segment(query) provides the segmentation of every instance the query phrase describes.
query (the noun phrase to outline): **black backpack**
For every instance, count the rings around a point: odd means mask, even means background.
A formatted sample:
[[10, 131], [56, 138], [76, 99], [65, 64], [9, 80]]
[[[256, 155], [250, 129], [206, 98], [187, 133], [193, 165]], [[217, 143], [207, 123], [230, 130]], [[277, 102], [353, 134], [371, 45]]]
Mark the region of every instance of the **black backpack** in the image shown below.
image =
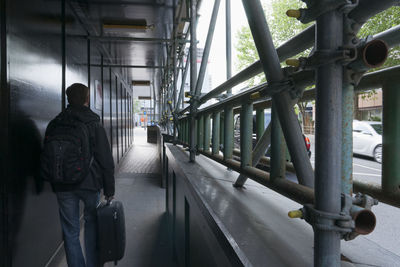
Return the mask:
[[79, 184], [89, 173], [93, 160], [90, 134], [87, 125], [73, 117], [67, 112], [63, 112], [52, 121], [48, 125], [44, 142], [44, 147], [41, 156], [41, 175], [43, 179], [48, 181], [53, 184]]

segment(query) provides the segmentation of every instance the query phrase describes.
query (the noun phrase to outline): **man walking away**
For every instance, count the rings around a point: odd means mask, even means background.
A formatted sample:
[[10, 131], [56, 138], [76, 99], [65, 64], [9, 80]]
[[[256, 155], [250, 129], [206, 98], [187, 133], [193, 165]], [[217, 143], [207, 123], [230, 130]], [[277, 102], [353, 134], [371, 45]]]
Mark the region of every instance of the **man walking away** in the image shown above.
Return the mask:
[[[99, 202], [100, 191], [103, 187], [106, 199], [112, 199], [115, 191], [114, 164], [109, 145], [104, 128], [100, 124], [100, 117], [89, 109], [89, 88], [83, 84], [75, 83], [66, 89], [69, 106], [50, 122], [46, 130], [44, 146], [41, 158], [41, 173], [43, 178], [51, 182], [53, 190], [56, 194], [59, 206], [59, 212], [68, 267], [93, 267], [98, 266], [98, 256], [96, 250], [97, 229], [96, 212], [96, 207]], [[79, 203], [80, 199], [84, 204], [84, 217], [85, 221], [84, 236], [86, 263], [83, 255], [79, 237], [80, 230], [79, 211]]]

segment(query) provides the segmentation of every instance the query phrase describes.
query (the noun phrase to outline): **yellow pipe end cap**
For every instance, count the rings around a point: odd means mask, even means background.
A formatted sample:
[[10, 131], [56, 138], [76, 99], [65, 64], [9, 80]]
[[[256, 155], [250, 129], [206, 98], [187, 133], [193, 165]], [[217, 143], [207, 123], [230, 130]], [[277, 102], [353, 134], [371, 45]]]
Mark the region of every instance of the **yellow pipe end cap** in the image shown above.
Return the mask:
[[173, 121], [173, 117], [170, 117], [170, 121]]
[[168, 104], [172, 104], [172, 101], [168, 101]]
[[256, 92], [250, 95], [250, 99], [252, 99], [252, 100], [260, 98], [260, 93], [258, 92]]
[[296, 19], [300, 18], [301, 15], [301, 11], [299, 10], [287, 10], [286, 15], [289, 17], [296, 18]]
[[285, 61], [287, 65], [295, 67], [299, 67], [300, 65], [300, 60], [296, 59], [288, 59]]
[[293, 210], [295, 211], [290, 211], [288, 212], [288, 216], [291, 218], [302, 218], [303, 216], [303, 214], [301, 210]]

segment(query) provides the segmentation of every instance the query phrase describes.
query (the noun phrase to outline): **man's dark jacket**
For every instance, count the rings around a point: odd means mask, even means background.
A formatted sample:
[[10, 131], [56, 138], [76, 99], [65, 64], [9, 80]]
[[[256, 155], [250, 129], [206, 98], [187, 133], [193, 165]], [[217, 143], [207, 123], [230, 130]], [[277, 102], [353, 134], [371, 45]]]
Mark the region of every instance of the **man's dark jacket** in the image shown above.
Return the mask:
[[87, 106], [73, 106], [69, 105], [62, 113], [86, 124], [89, 130], [92, 150], [94, 158], [89, 174], [81, 183], [74, 185], [53, 185], [53, 189], [55, 192], [68, 191], [73, 191], [79, 189], [98, 191], [103, 188], [105, 196], [113, 196], [115, 191], [114, 168], [114, 163], [111, 152], [109, 143], [104, 129], [101, 125], [99, 116], [93, 112]]

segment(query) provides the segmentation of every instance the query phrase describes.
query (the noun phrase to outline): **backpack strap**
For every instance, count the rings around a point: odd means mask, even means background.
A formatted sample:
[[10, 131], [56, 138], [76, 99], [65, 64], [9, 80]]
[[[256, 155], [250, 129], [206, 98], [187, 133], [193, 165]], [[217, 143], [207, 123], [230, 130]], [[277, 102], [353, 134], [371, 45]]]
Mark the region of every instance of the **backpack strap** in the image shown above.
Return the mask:
[[96, 128], [100, 126], [98, 122], [96, 121], [92, 121], [85, 123], [85, 124], [88, 129], [89, 135], [89, 139], [90, 145], [89, 143], [91, 158], [89, 166], [89, 170], [91, 168], [94, 161], [94, 152], [96, 133]]

